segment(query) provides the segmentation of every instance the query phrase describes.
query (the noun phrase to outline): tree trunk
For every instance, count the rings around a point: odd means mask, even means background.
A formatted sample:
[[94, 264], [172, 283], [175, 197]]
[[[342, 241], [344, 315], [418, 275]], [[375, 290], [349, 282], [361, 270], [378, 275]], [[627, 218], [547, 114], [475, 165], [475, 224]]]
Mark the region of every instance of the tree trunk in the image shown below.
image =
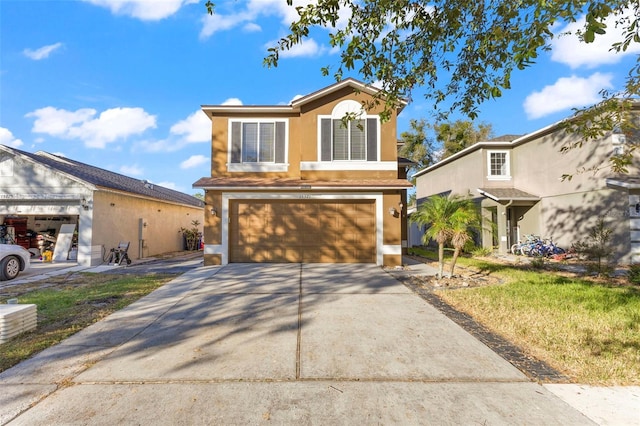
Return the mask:
[[439, 272], [438, 279], [440, 279], [443, 277], [444, 269], [444, 243], [439, 243], [438, 246], [439, 269]]
[[451, 267], [451, 277], [453, 277], [454, 273], [454, 271], [457, 259], [459, 255], [460, 250], [457, 246], [454, 250], [452, 258]]

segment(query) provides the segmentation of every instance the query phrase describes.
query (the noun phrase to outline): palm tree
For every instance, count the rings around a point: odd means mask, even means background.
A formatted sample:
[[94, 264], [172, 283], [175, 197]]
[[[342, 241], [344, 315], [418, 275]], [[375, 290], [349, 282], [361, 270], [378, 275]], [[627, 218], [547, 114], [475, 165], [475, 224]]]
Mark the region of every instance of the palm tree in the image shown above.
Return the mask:
[[456, 209], [455, 197], [450, 197], [441, 195], [437, 195], [428, 198], [425, 202], [420, 205], [417, 210], [411, 217], [411, 221], [421, 225], [426, 225], [427, 229], [423, 237], [423, 244], [428, 244], [429, 240], [435, 240], [438, 244], [439, 273], [438, 277], [442, 279], [444, 268], [444, 244], [448, 241], [452, 234], [452, 228], [450, 219]]
[[451, 243], [454, 249], [451, 266], [451, 276], [453, 276], [456, 262], [460, 252], [467, 242], [473, 240], [472, 231], [480, 228], [480, 218], [475, 204], [470, 198], [456, 199], [457, 208], [450, 218], [451, 230]]

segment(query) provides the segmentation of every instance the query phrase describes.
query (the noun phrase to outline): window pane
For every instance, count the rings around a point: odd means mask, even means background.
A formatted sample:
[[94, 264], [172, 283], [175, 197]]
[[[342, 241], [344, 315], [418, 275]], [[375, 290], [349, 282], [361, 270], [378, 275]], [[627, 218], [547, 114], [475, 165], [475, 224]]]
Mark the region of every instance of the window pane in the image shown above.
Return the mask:
[[506, 159], [507, 153], [490, 153], [490, 175], [497, 176], [507, 176], [506, 163]]
[[274, 162], [275, 142], [275, 123], [260, 123], [260, 133], [259, 156], [259, 162]]
[[243, 127], [242, 154], [242, 162], [258, 162], [258, 123], [243, 123]]
[[348, 141], [348, 129], [344, 127], [342, 121], [338, 119], [339, 120], [333, 120], [333, 160], [349, 160]]
[[365, 121], [363, 120], [355, 120], [350, 123], [350, 148], [351, 160], [366, 160], [366, 156]]

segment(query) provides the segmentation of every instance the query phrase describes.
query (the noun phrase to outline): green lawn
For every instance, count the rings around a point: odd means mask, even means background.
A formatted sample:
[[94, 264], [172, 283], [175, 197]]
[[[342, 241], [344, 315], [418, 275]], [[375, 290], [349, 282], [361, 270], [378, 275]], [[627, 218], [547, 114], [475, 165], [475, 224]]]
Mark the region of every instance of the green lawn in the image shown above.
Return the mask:
[[468, 313], [477, 321], [519, 346], [528, 353], [548, 363], [579, 383], [606, 385], [640, 385], [640, 286], [605, 280], [596, 281], [584, 278], [564, 276], [558, 272], [531, 270], [525, 268], [472, 259], [464, 259], [463, 263], [468, 267], [502, 277], [504, 284], [455, 290], [442, 290], [437, 293], [442, 299], [459, 310]]
[[18, 285], [15, 292], [6, 294], [0, 297], [0, 303], [6, 303], [7, 299], [16, 297], [21, 304], [36, 304], [38, 312], [38, 327], [33, 331], [25, 333], [0, 346], [0, 372], [61, 341], [115, 311], [119, 310], [159, 287], [174, 277], [165, 275], [133, 276], [107, 275], [77, 273], [70, 276], [47, 279], [45, 289], [38, 283], [31, 284], [28, 289], [21, 290]]

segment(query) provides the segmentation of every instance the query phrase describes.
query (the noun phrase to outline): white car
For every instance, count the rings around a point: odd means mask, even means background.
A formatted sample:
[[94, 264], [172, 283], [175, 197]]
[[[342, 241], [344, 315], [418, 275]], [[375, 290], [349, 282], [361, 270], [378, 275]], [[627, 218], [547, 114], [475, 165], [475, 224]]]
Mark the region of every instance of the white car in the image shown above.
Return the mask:
[[27, 270], [30, 266], [31, 253], [26, 249], [21, 246], [13, 244], [0, 244], [0, 281], [12, 280], [18, 276], [19, 272]]

